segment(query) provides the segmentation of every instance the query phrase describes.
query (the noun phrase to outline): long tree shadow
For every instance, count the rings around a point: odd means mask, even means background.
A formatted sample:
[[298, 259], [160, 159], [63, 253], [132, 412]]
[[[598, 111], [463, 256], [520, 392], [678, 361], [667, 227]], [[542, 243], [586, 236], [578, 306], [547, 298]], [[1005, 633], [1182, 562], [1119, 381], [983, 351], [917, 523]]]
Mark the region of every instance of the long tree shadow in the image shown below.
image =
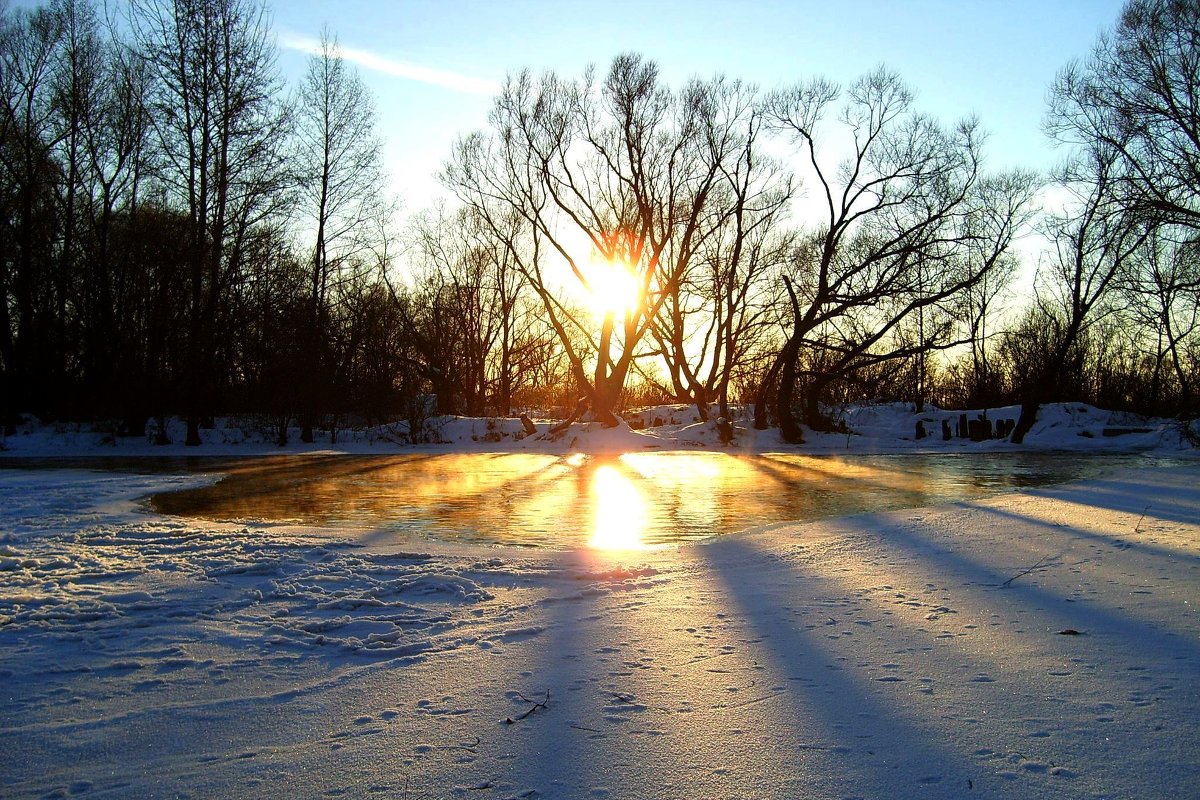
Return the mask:
[[[1079, 535], [1071, 528], [1054, 525], [1045, 528], [1054, 538], [1034, 534], [1012, 542], [1024, 548], [1025, 569], [995, 566], [997, 551], [975, 546], [976, 557], [964, 554], [970, 543], [955, 544], [953, 538], [925, 536], [920, 526], [883, 522], [871, 517], [845, 521], [847, 529], [868, 535], [878, 550], [891, 552], [915, 567], [916, 582], [935, 580], [954, 589], [955, 605], [990, 633], [983, 637], [954, 638], [974, 659], [987, 661], [998, 653], [1009, 653], [1008, 683], [1029, 681], [1029, 688], [1015, 684], [1009, 688], [1026, 698], [1012, 707], [1033, 709], [1032, 718], [1054, 719], [1064, 715], [1056, 752], [1085, 757], [1088, 750], [1108, 742], [1089, 728], [1088, 719], [1104, 724], [1116, 714], [1128, 721], [1140, 719], [1146, 705], [1160, 703], [1156, 730], [1198, 731], [1190, 713], [1196, 701], [1193, 685], [1200, 676], [1200, 642], [1186, 598], [1192, 584], [1171, 585], [1172, 578], [1187, 580], [1167, 558], [1147, 559], [1136, 553], [1114, 552], [1115, 563], [1087, 571], [1094, 557], [1068, 564], [1061, 555]], [[1157, 753], [1135, 747], [1126, 755], [1123, 770], [1110, 770], [1108, 764], [1091, 764], [1108, 773], [1103, 780], [1123, 782], [1131, 788], [1156, 777]], [[1177, 785], [1185, 785], [1199, 775], [1194, 757], [1183, 755], [1174, 768]], [[874, 580], [882, 582], [900, 578], [877, 571]], [[1045, 676], [1072, 676], [1066, 684]], [[1012, 514], [1024, 527], [1029, 521]], [[1081, 633], [1087, 638], [1057, 635]], [[1055, 574], [1066, 567], [1071, 574]]]
[[[798, 718], [803, 711], [791, 705], [780, 669], [763, 663], [753, 640], [744, 640], [745, 629], [728, 625], [730, 610], [706, 576], [697, 582], [695, 573], [660, 577], [650, 570], [640, 579], [613, 580], [601, 575], [613, 567], [582, 567], [583, 583], [576, 589], [550, 598], [545, 609], [552, 622], [532, 643], [541, 657], [532, 659], [531, 677], [553, 687], [549, 708], [518, 722], [521, 748], [514, 761], [527, 767], [526, 783], [547, 797], [695, 797], [699, 798], [804, 797], [815, 787], [832, 788], [829, 769], [817, 767], [829, 754], [820, 736], [806, 737], [807, 749], [790, 747], [783, 729], [787, 719]], [[596, 566], [606, 559], [580, 556]], [[667, 587], [653, 588], [659, 579], [667, 582]], [[548, 762], [545, 753], [558, 754]], [[834, 796], [830, 791], [812, 796]]]
[[819, 786], [808, 787], [813, 797], [962, 797], [982, 781], [983, 771], [975, 759], [949, 742], [930, 717], [918, 717], [906, 711], [893, 695], [899, 685], [886, 676], [869, 678], [864, 668], [848, 662], [822, 640], [831, 628], [803, 624], [799, 607], [839, 601], [838, 597], [806, 597], [813, 587], [779, 576], [785, 569], [752, 544], [753, 536], [732, 536], [699, 549], [732, 612], [742, 617], [761, 638], [760, 652], [773, 661], [775, 669], [785, 676], [795, 719], [777, 733], [820, 778]]
[[[1009, 581], [1012, 575], [958, 552], [952, 541], [928, 539], [885, 517], [846, 518], [838, 527], [851, 537], [866, 536], [844, 557], [823, 560], [819, 554], [787, 576], [789, 559], [759, 547], [755, 535], [729, 537], [700, 548], [731, 599], [770, 644], [774, 659], [803, 674], [820, 674], [809, 712], [831, 729], [853, 723], [852, 709], [865, 708], [863, 727], [884, 743], [878, 749], [898, 774], [861, 755], [848, 767], [846, 792], [884, 796], [928, 796], [927, 777], [950, 796], [964, 796], [962, 777], [978, 788], [1012, 786], [1017, 797], [1053, 789], [1056, 774], [1073, 775], [1047, 766], [1059, 757], [1089, 759], [1090, 748], [1107, 741], [1100, 734], [1071, 732], [1080, 721], [1048, 724], [1061, 737], [1029, 740], [1016, 752], [996, 752], [997, 724], [1004, 739], [1055, 734], [1027, 727], [1046, 724], [1068, 708], [1078, 721], [1104, 699], [1128, 698], [1130, 714], [1149, 701], [1144, 694], [1151, 689], [1191, 704], [1191, 684], [1200, 672], [1200, 654], [1194, 634], [1137, 618], [1131, 610], [1105, 608], [1094, 602], [1077, 602], [1032, 582]], [[957, 609], [937, 608], [984, 624], [980, 632], [946, 633], [946, 623], [915, 609], [893, 617], [912, 585], [927, 593], [939, 582]], [[1039, 686], [1039, 670], [1062, 667], [1070, 661], [1085, 673], [1064, 686], [1066, 697], [1041, 696]], [[1108, 770], [1102, 781], [1124, 781], [1132, 787], [1153, 768], [1144, 752], [1124, 770]], [[913, 677], [927, 684], [928, 700], [890, 691], [912, 685]], [[1168, 712], [1171, 724], [1182, 730], [1195, 730], [1186, 710]], [[1054, 635], [1058, 628], [1079, 628], [1094, 639], [1080, 641]], [[987, 628], [988, 613], [1007, 612], [1009, 627]], [[1179, 780], [1186, 784], [1195, 766], [1185, 757], [1179, 765]], [[1097, 658], [1103, 671], [1115, 666], [1122, 672], [1088, 678]], [[958, 682], [946, 700], [926, 671], [940, 684]], [[989, 732], [974, 727], [980, 714], [990, 719]], [[911, 781], [909, 786], [887, 784], [896, 776]], [[850, 616], [863, 611], [876, 614], [875, 620]], [[1013, 692], [1011, 708], [997, 692]], [[1027, 612], [1038, 628], [1018, 621]], [[944, 765], [937, 774], [924, 772], [932, 764]], [[1013, 772], [1014, 759], [1025, 768]], [[832, 664], [842, 669], [821, 673]], [[830, 660], [839, 651], [845, 661]]]
[[[1054, 489], [1034, 490], [1029, 493], [1054, 498], [1062, 502], [1101, 508], [1126, 513], [1136, 517], [1152, 511], [1154, 516], [1164, 520], [1180, 523], [1196, 523], [1200, 518], [1200, 494], [1194, 485], [1185, 489], [1181, 488], [1174, 497], [1156, 500], [1152, 505], [1145, 502], [1145, 493], [1152, 485], [1148, 476], [1146, 480], [1130, 479], [1099, 479], [1088, 484], [1081, 497], [1063, 496], [1062, 492]], [[1191, 472], [1200, 480], [1200, 469], [1192, 468]], [[1072, 490], [1072, 494], [1081, 495], [1080, 490]]]
[[[1133, 552], [1164, 559], [1200, 564], [1200, 555], [1148, 542], [1136, 536], [1135, 525], [1131, 525], [1129, 537], [1094, 532], [1077, 525], [1065, 526], [1061, 524], [1018, 513], [993, 505], [971, 505], [959, 504], [959, 507], [972, 509], [993, 516], [1011, 520], [1062, 533], [1068, 533], [1073, 537], [1107, 546], [1115, 550]], [[1180, 522], [1195, 522], [1195, 519]], [[1159, 516], [1156, 509], [1155, 517]]]
[[654, 771], [653, 760], [639, 753], [636, 745], [615, 752], [612, 745], [621, 734], [613, 704], [631, 644], [623, 627], [611, 624], [622, 603], [621, 591], [602, 576], [603, 562], [585, 551], [562, 555], [558, 575], [549, 581], [550, 593], [538, 602], [544, 625], [508, 646], [513, 682], [506, 692], [508, 711], [491, 737], [497, 763], [506, 765], [504, 775], [482, 776], [506, 796], [557, 797], [584, 797], [607, 793], [613, 785], [624, 785], [632, 771]]
[[[1022, 567], [1004, 571], [963, 554], [962, 548], [947, 547], [944, 542], [934, 543], [918, 535], [917, 529], [900, 524], [877, 525], [876, 518], [869, 516], [847, 521], [847, 525], [860, 527], [863, 532], [879, 538], [883, 546], [901, 551], [909, 558], [920, 562], [927, 573], [941, 576], [942, 581], [953, 582], [970, 592], [1005, 595], [1012, 602], [1043, 614], [1052, 627], [1066, 629], [1086, 628], [1094, 633], [1112, 635], [1112, 644], [1127, 648], [1130, 653], [1145, 657], [1152, 654], [1175, 658], [1182, 657], [1200, 664], [1200, 643], [1181, 633], [1133, 617], [1127, 609], [1106, 607], [1098, 600], [1073, 598], [1037, 583], [1037, 570], [1056, 568], [1063, 553], [1055, 551], [1055, 543], [1045, 540], [1047, 562], [1022, 577]], [[1001, 516], [1041, 527], [1051, 528], [1062, 536], [1086, 538], [1084, 532], [982, 504], [962, 504], [960, 508]], [[1153, 555], [1177, 557], [1175, 553], [1158, 552]]]

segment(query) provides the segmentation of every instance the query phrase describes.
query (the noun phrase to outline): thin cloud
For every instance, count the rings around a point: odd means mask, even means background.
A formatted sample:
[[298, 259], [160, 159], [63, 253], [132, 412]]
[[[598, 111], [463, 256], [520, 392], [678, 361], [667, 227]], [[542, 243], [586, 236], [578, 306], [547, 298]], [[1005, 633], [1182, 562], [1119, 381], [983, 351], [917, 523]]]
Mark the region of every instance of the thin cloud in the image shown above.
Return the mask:
[[[343, 59], [373, 71], [399, 78], [437, 86], [461, 93], [481, 95], [496, 95], [501, 86], [495, 81], [468, 76], [449, 71], [405, 63], [361, 49], [346, 47], [339, 44], [336, 51]], [[285, 33], [281, 38], [281, 46], [311, 55], [319, 55], [321, 51], [321, 42], [313, 38]]]

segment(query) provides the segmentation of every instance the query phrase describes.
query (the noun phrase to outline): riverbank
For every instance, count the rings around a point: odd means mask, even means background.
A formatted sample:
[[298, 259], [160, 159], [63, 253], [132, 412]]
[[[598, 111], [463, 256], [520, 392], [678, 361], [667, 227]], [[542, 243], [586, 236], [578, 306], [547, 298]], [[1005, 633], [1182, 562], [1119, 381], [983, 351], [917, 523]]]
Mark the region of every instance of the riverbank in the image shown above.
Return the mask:
[[283, 526], [202, 523], [144, 513], [136, 498], [206, 477], [0, 470], [0, 705], [0, 746], [14, 754], [1, 769], [6, 796], [187, 797], [849, 797], [1153, 798], [1196, 794], [1200, 780], [1200, 466], [1126, 471], [1106, 478], [939, 507], [776, 526], [684, 548], [639, 553], [557, 552], [436, 545], [410, 553], [364, 531], [343, 540]]
[[[805, 429], [805, 443], [797, 445], [783, 443], [777, 428], [760, 431], [752, 427], [749, 408], [736, 407], [730, 425], [732, 440], [726, 443], [716, 417], [701, 421], [694, 406], [657, 406], [630, 413], [619, 427], [607, 430], [597, 423], [579, 422], [557, 431], [558, 420], [534, 419], [532, 435], [519, 418], [428, 417], [411, 426], [409, 422], [316, 431], [313, 443], [300, 442], [300, 429], [293, 427], [281, 446], [275, 425], [263, 417], [228, 417], [200, 430], [201, 446], [185, 446], [185, 423], [176, 417], [164, 421], [167, 444], [155, 444], [154, 422], [145, 436], [120, 436], [115, 422], [42, 424], [30, 418], [11, 436], [0, 438], [0, 464], [5, 458], [174, 457], [255, 457], [278, 454], [332, 454], [383, 455], [420, 452], [470, 452], [613, 453], [664, 450], [722, 449], [736, 452], [873, 453], [941, 453], [1058, 450], [1084, 451], [1155, 451], [1169, 454], [1193, 449], [1178, 421], [1109, 411], [1080, 403], [1046, 403], [1022, 445], [1014, 445], [998, 433], [1019, 416], [1019, 406], [959, 411], [928, 406], [918, 413], [910, 403], [852, 405], [829, 410], [842, 432], [824, 433]], [[1200, 421], [1192, 421], [1193, 436], [1200, 437]]]

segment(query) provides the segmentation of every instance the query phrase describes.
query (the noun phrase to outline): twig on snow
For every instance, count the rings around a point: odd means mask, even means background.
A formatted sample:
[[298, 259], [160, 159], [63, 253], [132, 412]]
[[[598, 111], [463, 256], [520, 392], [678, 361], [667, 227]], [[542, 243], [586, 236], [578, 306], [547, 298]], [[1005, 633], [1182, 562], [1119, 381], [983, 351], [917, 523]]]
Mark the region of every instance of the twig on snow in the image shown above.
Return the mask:
[[449, 745], [437, 745], [431, 746], [431, 749], [442, 750], [461, 750], [475, 753], [481, 741], [480, 737], [475, 737], [473, 742], [465, 743], [460, 743]]
[[1135, 535], [1140, 535], [1142, 522], [1143, 522], [1147, 513], [1151, 507], [1149, 504], [1143, 511], [1136, 526], [1134, 531]]
[[769, 694], [757, 697], [737, 703], [729, 704], [722, 704], [715, 706], [716, 708], [729, 709], [739, 708], [771, 700], [785, 693], [783, 692], [774, 692]]
[[548, 702], [550, 698], [550, 691], [546, 690], [545, 699], [541, 701], [533, 701], [518, 692], [517, 696], [522, 702], [532, 703], [531, 707], [516, 717], [508, 717], [504, 720], [505, 724], [511, 725], [530, 716], [539, 708], [544, 709], [548, 708]]
[[1015, 580], [1034, 571], [1043, 565], [1051, 556], [1047, 555], [1038, 560], [1039, 561], [1029, 568], [1011, 577], [1002, 583], [1000, 586], [1004, 587], [1010, 584]]

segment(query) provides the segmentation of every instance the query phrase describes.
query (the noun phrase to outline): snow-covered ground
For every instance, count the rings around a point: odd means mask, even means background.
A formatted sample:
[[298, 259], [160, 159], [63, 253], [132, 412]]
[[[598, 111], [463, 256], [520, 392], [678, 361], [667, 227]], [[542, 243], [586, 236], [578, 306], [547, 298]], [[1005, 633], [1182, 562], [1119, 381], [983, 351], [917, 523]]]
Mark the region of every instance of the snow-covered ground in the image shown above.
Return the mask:
[[[268, 525], [232, 525], [157, 516], [137, 502], [148, 493], [215, 480], [211, 475], [136, 475], [78, 470], [0, 469], [0, 797], [786, 798], [1151, 798], [1200, 796], [1200, 473], [1167, 423], [1122, 421], [1075, 403], [1051, 409], [1029, 440], [1034, 447], [1089, 449], [1133, 446], [1186, 456], [1169, 469], [1129, 469], [1100, 479], [946, 506], [772, 526], [681, 548], [635, 552], [558, 552], [424, 544], [418, 550], [370, 537]], [[1007, 442], [911, 441], [912, 413], [896, 408], [854, 410], [857, 435], [814, 437], [813, 449], [1008, 448]], [[480, 441], [497, 423], [448, 420], [450, 447], [612, 449], [647, 444], [646, 433], [578, 428], [556, 442]], [[92, 442], [92, 433], [34, 431], [7, 440], [8, 455], [78, 454], [127, 447]], [[681, 418], [657, 428], [660, 447], [712, 445], [712, 427]], [[738, 446], [770, 450], [746, 431]], [[1150, 429], [1107, 438], [1104, 427]], [[211, 445], [243, 454], [261, 445]]]
[[[290, 429], [288, 445], [277, 446], [277, 429], [261, 418], [218, 419], [215, 427], [201, 429], [202, 446], [185, 447], [185, 424], [175, 417], [166, 422], [169, 445], [154, 445], [152, 438], [114, 436], [115, 423], [41, 425], [31, 419], [12, 436], [0, 439], [0, 457], [157, 456], [244, 456], [299, 453], [381, 454], [420, 451], [635, 452], [648, 449], [676, 449], [723, 447], [715, 418], [701, 423], [693, 406], [658, 406], [625, 415], [626, 423], [608, 431], [596, 423], [579, 422], [560, 433], [551, 433], [554, 420], [536, 420], [537, 433], [529, 436], [518, 418], [430, 417], [410, 436], [408, 423], [317, 432], [312, 444], [300, 443], [298, 427]], [[831, 434], [808, 432], [801, 452], [933, 453], [990, 450], [1155, 450], [1169, 452], [1189, 449], [1177, 422], [1103, 410], [1081, 403], [1057, 403], [1044, 406], [1024, 445], [1012, 445], [1001, 437], [978, 443], [957, 436], [958, 419], [1016, 420], [1020, 410], [1016, 406], [960, 412], [928, 407], [918, 414], [909, 403], [831, 409], [831, 415], [851, 432]], [[759, 452], [790, 449], [780, 438], [777, 428], [756, 432], [750, 423], [750, 408], [734, 409], [732, 450]], [[942, 439], [943, 421], [951, 428], [951, 440]], [[918, 421], [928, 435], [916, 438]], [[1200, 437], [1200, 422], [1191, 423]]]

